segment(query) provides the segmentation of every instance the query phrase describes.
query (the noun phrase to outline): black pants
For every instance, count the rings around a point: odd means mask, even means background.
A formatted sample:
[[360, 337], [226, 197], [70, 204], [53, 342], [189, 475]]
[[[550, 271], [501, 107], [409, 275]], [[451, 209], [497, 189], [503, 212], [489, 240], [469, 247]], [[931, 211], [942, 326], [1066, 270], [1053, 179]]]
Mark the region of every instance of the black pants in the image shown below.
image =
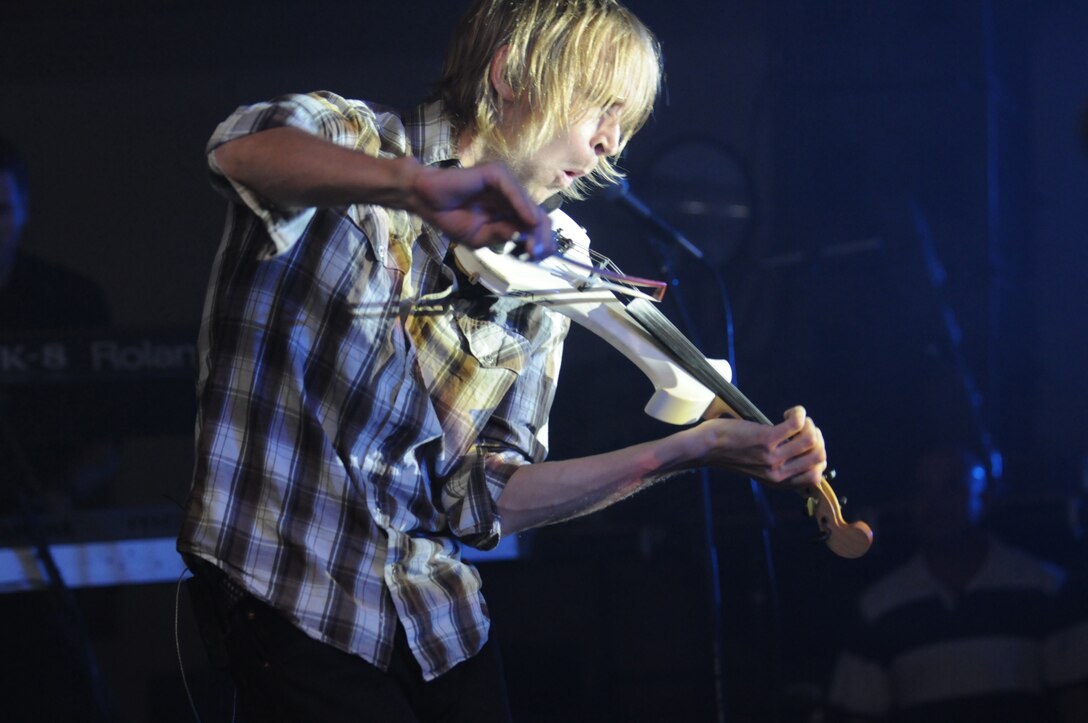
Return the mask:
[[225, 663], [236, 685], [239, 720], [264, 723], [319, 721], [323, 723], [507, 723], [511, 720], [498, 646], [489, 640], [478, 654], [433, 681], [426, 682], [408, 646], [403, 628], [398, 623], [390, 667], [386, 673], [360, 658], [309, 637], [272, 608], [249, 595], [237, 591], [216, 568], [189, 561], [195, 577], [188, 583], [194, 611], [212, 661]]

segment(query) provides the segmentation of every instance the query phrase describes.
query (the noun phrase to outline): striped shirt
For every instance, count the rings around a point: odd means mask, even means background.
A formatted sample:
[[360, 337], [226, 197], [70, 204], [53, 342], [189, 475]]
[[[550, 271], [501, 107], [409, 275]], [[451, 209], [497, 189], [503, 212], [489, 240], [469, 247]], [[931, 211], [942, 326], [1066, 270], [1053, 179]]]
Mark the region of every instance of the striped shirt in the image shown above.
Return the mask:
[[441, 104], [428, 104], [402, 116], [386, 108], [322, 92], [243, 107], [218, 127], [207, 147], [213, 183], [229, 200], [225, 232], [213, 266], [199, 337], [196, 469], [178, 548], [213, 562], [258, 598], [278, 609], [306, 633], [386, 669], [398, 619], [428, 681], [478, 651], [486, 640], [489, 622], [478, 572], [460, 557], [463, 542], [485, 550], [497, 544], [502, 529], [495, 502], [516, 467], [543, 459], [547, 448], [547, 421], [569, 321], [541, 307], [475, 292], [447, 261], [448, 239], [405, 211], [362, 205], [325, 209], [276, 207], [220, 173], [210, 152], [229, 140], [274, 127], [291, 126], [381, 158], [413, 155], [424, 164], [455, 164], [455, 147]]
[[1045, 703], [1050, 691], [1088, 680], [1088, 618], [1065, 588], [1063, 571], [991, 538], [985, 565], [961, 593], [952, 593], [933, 576], [920, 554], [869, 588], [861, 597], [859, 628], [849, 637], [833, 673], [828, 701], [832, 709], [871, 719], [936, 723], [943, 721], [1014, 720], [1021, 723], [1050, 720]]

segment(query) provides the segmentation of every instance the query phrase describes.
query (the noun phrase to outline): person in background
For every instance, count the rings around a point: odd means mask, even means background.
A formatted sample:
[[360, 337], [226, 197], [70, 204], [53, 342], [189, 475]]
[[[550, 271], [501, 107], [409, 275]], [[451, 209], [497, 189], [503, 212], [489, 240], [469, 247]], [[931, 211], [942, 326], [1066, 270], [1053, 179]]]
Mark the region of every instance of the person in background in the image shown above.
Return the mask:
[[[120, 442], [106, 431], [100, 388], [68, 380], [47, 381], [22, 378], [36, 364], [24, 354], [6, 358], [0, 370], [0, 514], [7, 516], [7, 529], [22, 531], [18, 538], [4, 543], [28, 546], [26, 514], [63, 519], [68, 510], [103, 505], [109, 500], [109, 485], [120, 464]], [[17, 146], [0, 138], [0, 343], [29, 351], [41, 348], [37, 340], [109, 327], [110, 313], [103, 289], [82, 274], [34, 256], [24, 249], [30, 215], [30, 186], [27, 162]], [[91, 677], [83, 662], [83, 639], [73, 639], [73, 629], [64, 622], [71, 615], [57, 596], [43, 589], [0, 593], [0, 676], [4, 718], [12, 720], [90, 720], [95, 718]], [[113, 610], [106, 605], [93, 605], [89, 612], [100, 627], [114, 624]], [[63, 526], [36, 523], [46, 534]]]
[[[6, 373], [21, 374], [21, 365], [8, 359], [9, 366], [0, 367], [0, 411], [7, 423], [5, 482], [0, 493], [0, 509], [14, 511], [18, 494], [30, 496], [38, 508], [57, 509], [103, 505], [109, 497], [108, 483], [116, 473], [119, 462], [119, 442], [103, 433], [106, 420], [101, 419], [101, 389], [69, 380], [46, 382], [36, 380], [9, 382]], [[30, 217], [31, 200], [28, 167], [22, 152], [12, 143], [0, 137], [0, 340], [35, 351], [33, 339], [108, 328], [112, 318], [103, 288], [83, 274], [28, 253], [23, 244]]]
[[831, 721], [916, 721], [1067, 722], [1088, 720], [1088, 616], [1084, 596], [1061, 569], [1006, 544], [983, 528], [988, 486], [987, 472], [978, 457], [963, 448], [938, 448], [923, 455], [917, 463], [912, 516], [918, 551], [906, 562], [862, 593], [858, 605], [859, 620], [835, 666], [827, 695]]

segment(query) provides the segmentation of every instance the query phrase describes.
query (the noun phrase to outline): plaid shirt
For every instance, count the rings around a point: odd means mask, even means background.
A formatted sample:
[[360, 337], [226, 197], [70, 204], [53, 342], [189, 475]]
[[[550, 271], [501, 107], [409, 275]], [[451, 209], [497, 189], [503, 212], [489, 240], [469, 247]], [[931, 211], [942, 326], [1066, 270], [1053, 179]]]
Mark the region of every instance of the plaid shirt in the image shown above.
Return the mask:
[[310, 635], [386, 669], [398, 618], [428, 681], [478, 651], [486, 640], [489, 622], [478, 573], [459, 555], [462, 542], [487, 550], [497, 544], [501, 530], [495, 502], [516, 467], [545, 458], [547, 418], [556, 383], [567, 319], [537, 306], [466, 290], [437, 305], [438, 311], [411, 313], [416, 303], [443, 297], [457, 274], [446, 261], [449, 240], [404, 211], [362, 205], [325, 209], [276, 207], [218, 172], [211, 150], [232, 139], [276, 126], [293, 126], [369, 154], [388, 157], [414, 155], [425, 164], [456, 162], [450, 127], [439, 104], [427, 104], [402, 117], [383, 107], [317, 92], [241, 108], [217, 129], [208, 146], [213, 182], [230, 200], [224, 237], [214, 263], [199, 339], [197, 458], [194, 483], [177, 547], [215, 563], [256, 597], [274, 606]]

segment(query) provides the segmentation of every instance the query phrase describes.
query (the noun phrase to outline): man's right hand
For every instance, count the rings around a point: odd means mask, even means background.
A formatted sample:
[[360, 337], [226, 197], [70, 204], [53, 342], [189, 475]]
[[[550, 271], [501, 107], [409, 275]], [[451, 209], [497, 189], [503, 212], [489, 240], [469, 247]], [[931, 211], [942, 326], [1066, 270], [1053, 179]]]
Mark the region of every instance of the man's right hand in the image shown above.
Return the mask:
[[541, 259], [556, 252], [549, 216], [529, 196], [506, 166], [500, 163], [488, 163], [468, 168], [442, 169], [421, 167], [413, 178], [408, 209], [458, 242], [476, 248], [492, 245], [520, 237], [524, 238], [526, 248], [533, 259]]

